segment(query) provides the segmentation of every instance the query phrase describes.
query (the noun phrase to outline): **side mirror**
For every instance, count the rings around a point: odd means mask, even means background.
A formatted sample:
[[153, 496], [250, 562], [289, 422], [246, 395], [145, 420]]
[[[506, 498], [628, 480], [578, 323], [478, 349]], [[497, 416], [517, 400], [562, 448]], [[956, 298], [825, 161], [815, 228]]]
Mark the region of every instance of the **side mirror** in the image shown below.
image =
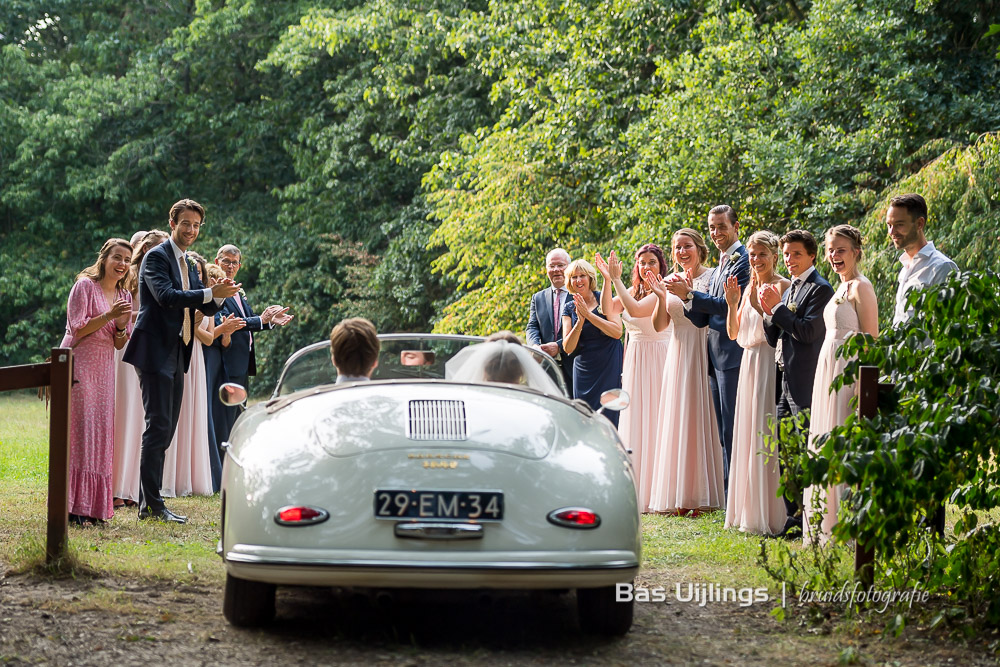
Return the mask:
[[600, 398], [601, 408], [599, 412], [606, 410], [620, 411], [627, 408], [630, 403], [630, 398], [627, 392], [620, 388], [616, 388], [603, 392]]
[[226, 406], [233, 407], [244, 403], [247, 399], [247, 391], [242, 385], [230, 382], [222, 384], [219, 390], [219, 397], [221, 402]]

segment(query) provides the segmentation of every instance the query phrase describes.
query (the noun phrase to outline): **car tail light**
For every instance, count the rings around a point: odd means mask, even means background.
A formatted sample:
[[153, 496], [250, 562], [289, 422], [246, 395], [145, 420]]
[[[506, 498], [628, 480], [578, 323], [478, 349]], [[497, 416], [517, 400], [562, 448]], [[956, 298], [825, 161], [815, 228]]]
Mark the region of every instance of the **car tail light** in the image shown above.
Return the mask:
[[305, 506], [290, 506], [279, 509], [276, 513], [274, 518], [276, 523], [287, 526], [297, 526], [312, 525], [320, 523], [329, 518], [329, 513], [320, 508]]
[[547, 515], [548, 521], [556, 525], [572, 528], [585, 529], [590, 529], [597, 528], [601, 522], [600, 516], [592, 510], [580, 507], [571, 507], [554, 510]]

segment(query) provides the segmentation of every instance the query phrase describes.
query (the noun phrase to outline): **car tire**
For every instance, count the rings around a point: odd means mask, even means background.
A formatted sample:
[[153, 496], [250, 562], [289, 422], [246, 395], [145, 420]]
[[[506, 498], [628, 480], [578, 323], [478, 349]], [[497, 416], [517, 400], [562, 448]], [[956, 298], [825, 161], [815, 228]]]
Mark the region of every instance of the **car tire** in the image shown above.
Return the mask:
[[224, 592], [223, 611], [225, 617], [230, 624], [239, 627], [251, 627], [263, 625], [271, 621], [275, 614], [275, 598], [276, 586], [272, 584], [241, 579], [227, 573]]
[[633, 620], [634, 600], [616, 602], [616, 586], [606, 586], [606, 587], [577, 589], [577, 606], [580, 626], [585, 634], [594, 634], [608, 636], [623, 636], [630, 630]]

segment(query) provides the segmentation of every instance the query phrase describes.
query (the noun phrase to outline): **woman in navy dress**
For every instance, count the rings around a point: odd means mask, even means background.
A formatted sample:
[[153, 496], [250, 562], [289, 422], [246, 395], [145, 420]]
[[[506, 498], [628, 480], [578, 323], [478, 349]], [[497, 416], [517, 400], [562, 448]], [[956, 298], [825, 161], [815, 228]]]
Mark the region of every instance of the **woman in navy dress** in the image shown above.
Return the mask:
[[[573, 397], [585, 400], [595, 411], [601, 407], [600, 395], [607, 390], [621, 387], [623, 352], [621, 340], [622, 326], [619, 313], [606, 314], [600, 313], [601, 292], [595, 290], [597, 284], [595, 268], [585, 260], [577, 259], [568, 266], [565, 273], [567, 277], [567, 287], [574, 300], [566, 303], [563, 312], [564, 349], [567, 354], [575, 353], [573, 365]], [[605, 415], [617, 428], [619, 413], [614, 411], [608, 411]]]

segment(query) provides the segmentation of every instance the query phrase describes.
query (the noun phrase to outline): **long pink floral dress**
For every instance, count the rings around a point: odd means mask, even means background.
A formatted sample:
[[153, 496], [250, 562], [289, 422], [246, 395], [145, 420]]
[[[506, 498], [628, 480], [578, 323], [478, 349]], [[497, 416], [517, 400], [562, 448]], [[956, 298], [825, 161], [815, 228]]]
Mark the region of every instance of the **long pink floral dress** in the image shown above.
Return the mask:
[[[68, 298], [66, 331], [61, 347], [73, 347], [74, 358], [70, 436], [69, 489], [69, 513], [99, 519], [110, 519], [113, 515], [112, 487], [113, 437], [115, 378], [114, 320], [109, 322], [95, 332], [78, 338], [76, 334], [90, 319], [102, 316], [110, 307], [98, 282], [84, 277], [75, 283]], [[127, 291], [119, 291], [118, 297], [132, 300]], [[130, 334], [132, 326], [129, 322], [127, 326]]]

